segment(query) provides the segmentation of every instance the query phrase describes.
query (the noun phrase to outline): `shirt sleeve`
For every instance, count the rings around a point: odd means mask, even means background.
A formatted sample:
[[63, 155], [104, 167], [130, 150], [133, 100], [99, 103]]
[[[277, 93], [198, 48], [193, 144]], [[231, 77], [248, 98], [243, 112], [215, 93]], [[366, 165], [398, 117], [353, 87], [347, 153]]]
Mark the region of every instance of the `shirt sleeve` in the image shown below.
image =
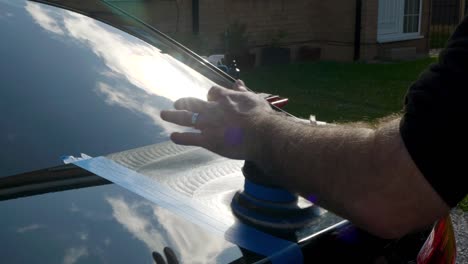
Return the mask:
[[446, 47], [440, 54], [438, 62], [432, 65], [422, 74], [418, 80], [411, 85], [405, 99], [405, 112], [400, 125], [400, 132], [405, 145], [411, 157], [424, 176], [434, 189], [449, 206], [453, 207], [464, 198], [468, 190], [468, 184], [464, 181], [467, 174], [468, 160], [468, 129], [466, 129], [468, 117], [468, 18], [465, 18], [459, 25], [449, 41]]

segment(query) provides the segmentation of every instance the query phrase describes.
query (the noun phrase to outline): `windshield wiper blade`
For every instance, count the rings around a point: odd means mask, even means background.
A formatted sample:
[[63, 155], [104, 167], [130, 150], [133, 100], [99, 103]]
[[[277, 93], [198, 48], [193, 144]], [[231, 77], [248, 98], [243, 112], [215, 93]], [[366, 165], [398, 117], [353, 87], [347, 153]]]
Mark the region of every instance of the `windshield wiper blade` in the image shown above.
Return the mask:
[[37, 195], [52, 192], [62, 191], [87, 187], [102, 185], [112, 183], [107, 180], [91, 173], [72, 164], [67, 164], [58, 166], [20, 174], [0, 178], [0, 200], [7, 200], [21, 197]]

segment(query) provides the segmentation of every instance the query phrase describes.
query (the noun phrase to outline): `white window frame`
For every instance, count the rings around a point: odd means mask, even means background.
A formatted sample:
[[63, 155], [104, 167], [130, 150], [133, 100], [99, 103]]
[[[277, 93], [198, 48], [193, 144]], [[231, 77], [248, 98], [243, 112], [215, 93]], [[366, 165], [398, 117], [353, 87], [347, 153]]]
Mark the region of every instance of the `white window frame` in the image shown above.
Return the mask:
[[379, 29], [381, 24], [381, 19], [382, 14], [380, 13], [382, 9], [380, 5], [382, 4], [383, 0], [378, 1], [379, 6], [378, 11], [377, 42], [381, 43], [390, 42], [418, 39], [425, 38], [421, 34], [421, 30], [422, 14], [423, 4], [424, 0], [420, 0], [418, 29], [418, 32], [408, 33], [403, 33], [404, 29], [403, 30], [404, 18], [404, 10], [405, 0], [389, 0], [392, 1], [399, 2], [400, 6], [400, 10], [396, 10], [399, 15], [396, 22], [396, 26], [399, 28], [399, 32], [391, 33], [386, 33]]

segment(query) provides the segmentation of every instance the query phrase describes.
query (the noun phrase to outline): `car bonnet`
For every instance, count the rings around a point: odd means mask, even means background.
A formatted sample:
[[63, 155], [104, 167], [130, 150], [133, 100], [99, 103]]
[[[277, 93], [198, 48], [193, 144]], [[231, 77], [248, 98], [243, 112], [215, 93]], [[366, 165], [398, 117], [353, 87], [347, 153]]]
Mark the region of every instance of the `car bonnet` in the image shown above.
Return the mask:
[[[153, 35], [153, 45], [126, 32], [136, 29], [127, 27], [125, 31], [82, 14], [64, 9], [33, 2], [0, 0], [0, 72], [2, 89], [0, 89], [0, 142], [0, 178], [62, 165], [62, 156], [84, 153], [94, 157], [103, 156], [155, 180], [190, 199], [195, 200], [211, 208], [213, 214], [227, 215], [226, 222], [234, 221], [229, 206], [234, 192], [242, 187], [243, 179], [240, 169], [243, 162], [224, 159], [204, 149], [177, 146], [168, 141], [169, 132], [183, 128], [162, 121], [159, 116], [160, 110], [172, 108], [173, 102], [182, 97], [190, 96], [204, 99], [209, 88], [216, 84], [229, 85], [229, 80], [215, 73], [210, 75], [194, 69], [207, 69], [203, 61], [191, 58], [166, 41]], [[0, 235], [0, 252], [9, 263], [41, 262], [46, 263], [152, 263], [151, 255], [153, 251], [162, 252], [165, 246], [171, 247], [182, 262], [195, 263], [227, 262], [240, 256], [239, 248], [222, 237], [213, 234], [119, 186], [111, 185], [80, 188], [80, 184], [53, 186], [57, 181], [41, 184], [46, 190], [65, 191], [45, 193], [0, 202]], [[302, 237], [307, 237], [342, 221], [339, 217], [325, 212], [310, 229], [303, 231]], [[64, 168], [45, 171], [50, 174]], [[25, 186], [15, 186], [16, 190]]]

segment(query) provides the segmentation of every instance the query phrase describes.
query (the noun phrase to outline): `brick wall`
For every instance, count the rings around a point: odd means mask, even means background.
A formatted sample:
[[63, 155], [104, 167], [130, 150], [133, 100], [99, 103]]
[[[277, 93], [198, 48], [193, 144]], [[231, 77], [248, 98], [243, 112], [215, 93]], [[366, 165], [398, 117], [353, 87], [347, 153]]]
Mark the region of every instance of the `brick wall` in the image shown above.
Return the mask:
[[[249, 47], [253, 51], [271, 44], [274, 37], [280, 32], [286, 33], [282, 44], [295, 50], [304, 45], [321, 49], [320, 59], [329, 60], [352, 61], [354, 52], [355, 1], [331, 0], [324, 1], [320, 0], [199, 0], [200, 24], [200, 38], [208, 50], [222, 50], [221, 39], [222, 34], [231, 23], [238, 22], [246, 24], [249, 38]], [[381, 44], [377, 43], [378, 0], [363, 0], [362, 15], [361, 48], [361, 60], [373, 60], [388, 54], [388, 50], [399, 47], [415, 47], [418, 53], [425, 54], [428, 50], [427, 39]], [[154, 0], [147, 1], [148, 9], [148, 21], [160, 30], [173, 36], [190, 34], [192, 27], [192, 0]], [[422, 35], [427, 36], [429, 18], [430, 0], [423, 0], [423, 14]], [[180, 19], [176, 24], [177, 13]]]
[[[282, 31], [286, 37], [281, 41], [284, 45], [297, 47], [303, 44], [307, 44], [311, 46], [323, 47], [322, 52], [322, 59], [331, 59], [348, 60], [353, 57], [348, 46], [353, 45], [354, 35], [354, 5], [353, 1], [332, 0], [322, 1], [286, 0], [200, 0], [200, 34], [214, 46], [219, 45], [220, 35], [229, 24], [237, 21], [246, 24], [249, 37], [249, 43], [252, 48], [270, 45], [275, 35]], [[332, 51], [335, 47], [337, 52]]]
[[415, 40], [402, 41], [383, 43], [377, 43], [378, 0], [364, 0], [363, 7], [362, 35], [361, 36], [362, 41], [361, 50], [361, 59], [366, 61], [378, 59], [411, 59], [427, 55], [429, 50], [429, 33], [431, 4], [431, 0], [423, 0], [421, 26], [421, 34], [423, 38]]
[[139, 1], [120, 1], [110, 0], [110, 2], [151, 25], [153, 25], [159, 30], [167, 34], [174, 35], [180, 33], [190, 33], [192, 28], [192, 6], [190, 0], [152, 0], [143, 2]]
[[362, 12], [361, 31], [361, 49], [360, 60], [370, 60], [375, 59], [377, 52], [377, 45], [376, 47], [377, 39], [378, 13], [378, 0], [363, 0]]

